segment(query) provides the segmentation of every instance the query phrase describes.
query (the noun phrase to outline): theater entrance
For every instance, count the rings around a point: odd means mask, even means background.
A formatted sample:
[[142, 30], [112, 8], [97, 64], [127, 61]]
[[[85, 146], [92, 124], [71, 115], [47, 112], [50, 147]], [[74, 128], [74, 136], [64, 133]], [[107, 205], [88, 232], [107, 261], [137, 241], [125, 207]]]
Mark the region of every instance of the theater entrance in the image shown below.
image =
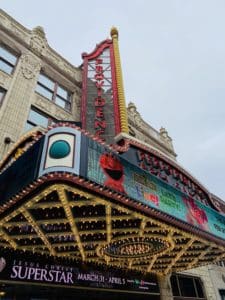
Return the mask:
[[82, 289], [62, 288], [50, 287], [38, 285], [18, 285], [2, 284], [0, 288], [0, 299], [3, 300], [70, 300], [74, 299], [81, 300], [117, 300], [120, 298], [124, 300], [159, 300], [161, 296], [154, 294], [146, 294], [134, 293], [115, 291], [104, 291], [96, 289], [90, 290]]

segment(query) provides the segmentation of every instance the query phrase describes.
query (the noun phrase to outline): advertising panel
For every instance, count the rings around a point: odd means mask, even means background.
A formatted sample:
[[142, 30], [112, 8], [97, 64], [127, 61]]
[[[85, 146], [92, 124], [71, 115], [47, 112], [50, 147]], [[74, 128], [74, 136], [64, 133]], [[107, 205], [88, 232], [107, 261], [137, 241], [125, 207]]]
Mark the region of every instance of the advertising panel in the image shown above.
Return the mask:
[[224, 239], [225, 235], [225, 217], [214, 210], [198, 201], [194, 200], [166, 183], [124, 159], [120, 156], [112, 153], [102, 146], [89, 139], [87, 177], [91, 180], [118, 192], [126, 195], [131, 198], [148, 206], [163, 212], [200, 229]]
[[70, 262], [66, 263], [64, 259], [62, 263], [59, 258], [56, 260], [44, 257], [39, 255], [35, 257], [27, 254], [15, 252], [10, 255], [5, 252], [0, 252], [0, 280], [10, 282], [18, 282], [53, 285], [58, 285], [68, 287], [84, 287], [101, 289], [105, 289], [144, 293], [159, 293], [159, 288], [156, 276], [152, 275], [142, 275], [138, 273], [126, 272], [120, 270], [101, 268], [101, 266], [94, 266]]

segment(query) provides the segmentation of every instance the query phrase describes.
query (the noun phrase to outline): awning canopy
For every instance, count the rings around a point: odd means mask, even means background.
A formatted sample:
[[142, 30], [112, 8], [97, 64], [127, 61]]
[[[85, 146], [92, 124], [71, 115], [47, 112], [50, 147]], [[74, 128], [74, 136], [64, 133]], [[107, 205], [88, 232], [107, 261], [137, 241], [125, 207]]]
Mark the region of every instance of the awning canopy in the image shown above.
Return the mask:
[[[37, 253], [90, 263], [101, 264], [140, 271], [144, 273], [153, 273], [163, 275], [176, 271], [180, 271], [215, 262], [223, 259], [225, 255], [225, 241], [223, 232], [225, 221], [224, 215], [177, 190], [168, 182], [177, 183], [170, 172], [165, 173], [166, 183], [149, 173], [152, 169], [142, 170], [134, 161], [136, 148], [124, 155], [100, 141], [88, 136], [88, 134], [73, 126], [63, 124], [50, 130], [44, 135], [39, 133], [29, 145], [24, 144], [24, 149], [20, 146], [2, 165], [0, 179], [0, 247]], [[151, 158], [146, 153], [136, 156], [150, 167]], [[158, 170], [161, 163], [155, 166]], [[166, 170], [165, 163], [162, 170]]]
[[185, 231], [151, 217], [133, 208], [120, 204], [98, 195], [67, 184], [55, 183], [43, 188], [34, 196], [29, 196], [27, 201], [2, 218], [0, 222], [0, 247], [29, 251], [59, 257], [66, 257], [70, 259], [109, 265], [146, 272], [150, 272], [163, 275], [175, 271], [179, 271], [211, 263], [220, 259], [224, 254], [224, 247], [208, 241]]

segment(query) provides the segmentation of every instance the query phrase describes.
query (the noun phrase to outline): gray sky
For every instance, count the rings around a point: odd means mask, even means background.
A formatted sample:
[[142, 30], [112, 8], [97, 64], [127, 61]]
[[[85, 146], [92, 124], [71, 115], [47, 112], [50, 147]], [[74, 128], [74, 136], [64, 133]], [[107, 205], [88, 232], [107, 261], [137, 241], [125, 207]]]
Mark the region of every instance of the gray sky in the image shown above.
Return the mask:
[[96, 44], [109, 37], [110, 27], [115, 26], [119, 29], [120, 49], [125, 88], [126, 102], [133, 101], [143, 118], [158, 130], [161, 126], [165, 126], [173, 140], [175, 149], [178, 155], [178, 161], [212, 192], [225, 199], [225, 177], [223, 172], [225, 165], [225, 0], [116, 0], [112, 1], [44, 0], [33, 1], [27, 0], [1, 0], [0, 4], [1, 8], [26, 27], [30, 29], [38, 25], [43, 26], [46, 33], [49, 45], [76, 66], [82, 64], [81, 53], [92, 51]]

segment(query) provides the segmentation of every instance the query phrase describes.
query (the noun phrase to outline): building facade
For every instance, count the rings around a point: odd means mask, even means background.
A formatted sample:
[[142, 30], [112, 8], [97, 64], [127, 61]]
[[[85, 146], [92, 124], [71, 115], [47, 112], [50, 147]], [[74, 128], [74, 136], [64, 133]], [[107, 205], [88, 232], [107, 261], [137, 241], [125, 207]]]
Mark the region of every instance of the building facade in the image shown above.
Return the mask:
[[[0, 9], [0, 166], [1, 211], [0, 270], [6, 270], [4, 264], [8, 249], [16, 262], [21, 256], [21, 262], [13, 265], [10, 277], [0, 278], [2, 299], [69, 299], [73, 297], [98, 299], [104, 297], [113, 298], [119, 296], [142, 299], [225, 299], [225, 269], [223, 264], [225, 245], [225, 206], [222, 200], [213, 195], [177, 163], [172, 141], [165, 128], [156, 130], [143, 120], [134, 103], [129, 103], [126, 109], [122, 81], [121, 67], [118, 51], [118, 33], [116, 29], [111, 30], [111, 40], [106, 40], [90, 54], [83, 54], [84, 63], [80, 68], [72, 65], [49, 46], [43, 28], [37, 27], [29, 31]], [[68, 174], [71, 173], [69, 157], [63, 165], [55, 167], [54, 160], [60, 154], [49, 146], [58, 140], [51, 140], [51, 132], [60, 136], [60, 141], [68, 134], [67, 141], [59, 147], [67, 145], [74, 139], [75, 148], [85, 149], [89, 156], [85, 158], [85, 153], [75, 154], [75, 159], [80, 160], [82, 166], [80, 170], [73, 166], [77, 178], [72, 180]], [[177, 209], [177, 201], [186, 194], [194, 201], [183, 201], [190, 211], [193, 207], [198, 210], [200, 221], [196, 223], [192, 216], [186, 216], [186, 225], [168, 209]], [[22, 158], [29, 166], [32, 162], [31, 155], [38, 154], [41, 158], [33, 158], [34, 165], [39, 169], [38, 180], [28, 167], [26, 175], [21, 173], [21, 181], [8, 171], [18, 166], [22, 167]], [[137, 191], [136, 201], [144, 199], [140, 208], [130, 200], [133, 190], [118, 172], [122, 170], [128, 175], [133, 169]], [[94, 156], [100, 161], [105, 178], [111, 174], [104, 164], [109, 163], [109, 156], [115, 168], [112, 173], [120, 178], [102, 181], [103, 175], [96, 174], [97, 163], [89, 159]], [[73, 211], [65, 194], [80, 198], [79, 203], [74, 205], [80, 213], [72, 220]], [[77, 269], [72, 271], [82, 280], [82, 284], [76, 281], [75, 288], [71, 288], [72, 278], [65, 270], [73, 265]], [[211, 216], [219, 221], [213, 224], [217, 231], [211, 232], [205, 225]], [[36, 254], [42, 261], [41, 267], [29, 267], [28, 262], [34, 260]], [[96, 198], [96, 204], [88, 206], [86, 202], [100, 191], [100, 200]], [[53, 271], [44, 269], [43, 265], [55, 265], [56, 261], [62, 267]], [[50, 286], [54, 276], [54, 282], [61, 282], [56, 291]], [[135, 287], [131, 281], [134, 276], [142, 283]], [[157, 212], [158, 202], [164, 199], [164, 206]], [[157, 197], [156, 187], [164, 191], [164, 195]], [[23, 180], [28, 181], [22, 192], [19, 188]], [[148, 189], [143, 189], [147, 181], [149, 190], [156, 190], [153, 194], [147, 193]], [[201, 205], [210, 209], [206, 218]], [[103, 277], [108, 278], [107, 285], [99, 284]], [[52, 153], [52, 157], [44, 157], [46, 149]], [[27, 176], [28, 172], [34, 176], [32, 183]], [[75, 238], [77, 247], [69, 249]], [[177, 190], [169, 193], [171, 183]], [[15, 178], [15, 187], [7, 183]], [[151, 208], [147, 207], [146, 200], [153, 203]], [[117, 239], [124, 245], [123, 249], [116, 243]], [[82, 179], [87, 177], [90, 182], [84, 184]], [[151, 181], [142, 171], [150, 173]], [[41, 203], [46, 197], [50, 203]], [[27, 256], [27, 265], [21, 265]], [[102, 222], [102, 209], [106, 221]], [[92, 213], [96, 213], [95, 219], [91, 219]], [[57, 198], [58, 203], [50, 204]], [[97, 288], [99, 296], [94, 295]], [[24, 205], [17, 209], [20, 202]], [[148, 272], [150, 277], [143, 277]], [[43, 141], [45, 136], [49, 143]], [[152, 286], [151, 291], [146, 283]], [[131, 168], [130, 162], [136, 166]], [[12, 280], [17, 277], [22, 280]], [[103, 144], [103, 137], [107, 145]], [[63, 230], [68, 226], [70, 230]], [[3, 187], [4, 182], [8, 187]]]

